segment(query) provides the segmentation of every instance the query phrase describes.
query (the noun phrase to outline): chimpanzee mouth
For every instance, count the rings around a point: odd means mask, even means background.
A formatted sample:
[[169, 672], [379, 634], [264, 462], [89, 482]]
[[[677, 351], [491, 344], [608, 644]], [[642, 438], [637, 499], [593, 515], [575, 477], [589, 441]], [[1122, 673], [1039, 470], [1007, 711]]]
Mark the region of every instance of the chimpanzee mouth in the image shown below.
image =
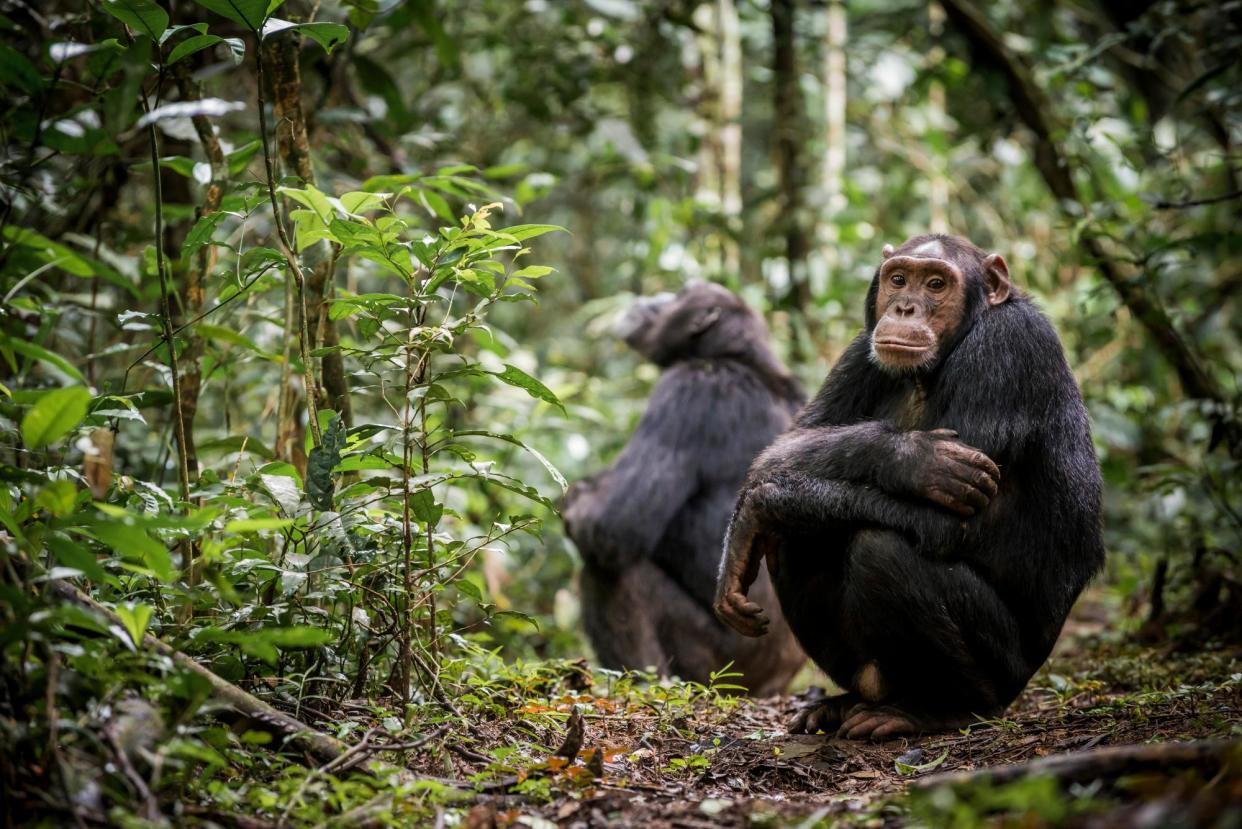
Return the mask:
[[881, 349], [911, 354], [919, 354], [925, 352], [933, 346], [928, 343], [916, 343], [904, 341], [888, 339], [880, 340], [876, 339], [874, 344], [877, 349]]

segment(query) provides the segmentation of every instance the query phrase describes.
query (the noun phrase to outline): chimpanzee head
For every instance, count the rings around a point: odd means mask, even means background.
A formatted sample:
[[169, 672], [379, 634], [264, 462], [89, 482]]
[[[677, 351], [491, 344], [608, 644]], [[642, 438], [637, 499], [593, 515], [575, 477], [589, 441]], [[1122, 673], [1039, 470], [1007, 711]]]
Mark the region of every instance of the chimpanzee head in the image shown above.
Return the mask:
[[908, 373], [931, 370], [953, 350], [981, 314], [1009, 300], [1017, 291], [1012, 287], [1006, 263], [999, 254], [986, 254], [966, 239], [938, 234], [913, 237], [895, 250], [887, 244], [867, 297], [867, 325], [871, 335], [871, 358], [881, 369], [893, 373]]
[[678, 294], [666, 293], [638, 299], [617, 324], [617, 332], [631, 348], [661, 367], [686, 359], [752, 356], [758, 347], [765, 350], [768, 333], [762, 318], [729, 290], [717, 284], [695, 280], [687, 283]]

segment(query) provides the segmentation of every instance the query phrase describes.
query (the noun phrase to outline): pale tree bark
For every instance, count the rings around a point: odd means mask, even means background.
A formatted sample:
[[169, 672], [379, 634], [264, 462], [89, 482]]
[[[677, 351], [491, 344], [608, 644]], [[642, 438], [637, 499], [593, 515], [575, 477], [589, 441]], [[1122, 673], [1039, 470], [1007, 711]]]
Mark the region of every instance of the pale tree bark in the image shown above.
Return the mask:
[[739, 20], [735, 0], [718, 0], [716, 8], [717, 28], [720, 46], [719, 69], [719, 93], [720, 197], [721, 209], [728, 231], [723, 240], [724, 250], [724, 270], [729, 277], [735, 278], [740, 275], [740, 254], [737, 240], [742, 231], [743, 207], [741, 190], [743, 66]]
[[843, 0], [829, 0], [826, 10], [825, 33], [823, 48], [823, 69], [825, 144], [821, 174], [825, 205], [819, 214], [821, 221], [819, 237], [823, 244], [823, 251], [831, 273], [839, 266], [840, 257], [837, 247], [840, 232], [835, 217], [848, 205], [844, 192], [844, 177], [847, 154], [846, 134], [847, 68], [846, 48], [848, 33], [847, 13]]
[[[929, 182], [929, 230], [935, 233], [950, 233], [949, 218], [950, 186], [941, 164], [933, 164]], [[946, 92], [943, 82], [934, 79], [929, 85], [928, 94], [933, 128], [942, 129], [947, 122], [947, 111]], [[928, 6], [929, 26], [931, 35], [938, 38], [943, 33], [945, 17], [944, 11], [938, 3], [932, 2]], [[936, 56], [943, 60], [943, 49], [936, 48], [940, 50]]]
[[[807, 178], [801, 151], [805, 110], [798, 74], [795, 38], [795, 0], [771, 0], [771, 19], [773, 36], [774, 152], [780, 198], [779, 231], [784, 240], [789, 273], [789, 290], [782, 304], [804, 320], [812, 301], [808, 276], [809, 235], [805, 222], [805, 207], [804, 184]], [[799, 337], [795, 333], [794, 350], [800, 351]]]

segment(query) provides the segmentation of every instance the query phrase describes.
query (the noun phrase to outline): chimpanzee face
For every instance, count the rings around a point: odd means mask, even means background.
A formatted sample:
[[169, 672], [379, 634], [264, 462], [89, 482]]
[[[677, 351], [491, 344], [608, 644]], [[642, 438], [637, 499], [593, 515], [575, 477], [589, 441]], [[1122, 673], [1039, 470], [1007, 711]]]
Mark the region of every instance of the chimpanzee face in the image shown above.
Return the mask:
[[983, 290], [988, 305], [1000, 304], [1010, 296], [1007, 266], [998, 254], [984, 256], [976, 249], [950, 250], [936, 238], [909, 241], [895, 252], [890, 245], [884, 248], [884, 260], [879, 270], [875, 309], [876, 323], [871, 340], [872, 359], [883, 369], [896, 373], [912, 372], [931, 367], [944, 355], [946, 346], [966, 323], [969, 292]]
[[701, 281], [691, 281], [678, 294], [665, 293], [638, 299], [617, 324], [617, 332], [629, 346], [657, 365], [666, 366], [680, 359], [723, 357], [755, 336], [767, 337], [762, 321], [732, 292], [720, 285]]

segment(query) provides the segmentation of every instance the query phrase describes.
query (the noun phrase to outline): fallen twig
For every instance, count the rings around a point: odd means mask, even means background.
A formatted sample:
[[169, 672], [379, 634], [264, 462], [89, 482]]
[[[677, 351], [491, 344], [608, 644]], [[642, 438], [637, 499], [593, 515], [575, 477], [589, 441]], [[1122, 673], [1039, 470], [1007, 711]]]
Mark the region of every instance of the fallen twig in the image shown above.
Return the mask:
[[1031, 762], [932, 775], [914, 784], [919, 789], [987, 782], [1004, 783], [1033, 776], [1050, 776], [1062, 781], [1083, 783], [1100, 778], [1111, 778], [1144, 771], [1192, 767], [1211, 772], [1230, 762], [1242, 763], [1242, 740], [1202, 740], [1198, 741], [1115, 746], [1042, 758]]

